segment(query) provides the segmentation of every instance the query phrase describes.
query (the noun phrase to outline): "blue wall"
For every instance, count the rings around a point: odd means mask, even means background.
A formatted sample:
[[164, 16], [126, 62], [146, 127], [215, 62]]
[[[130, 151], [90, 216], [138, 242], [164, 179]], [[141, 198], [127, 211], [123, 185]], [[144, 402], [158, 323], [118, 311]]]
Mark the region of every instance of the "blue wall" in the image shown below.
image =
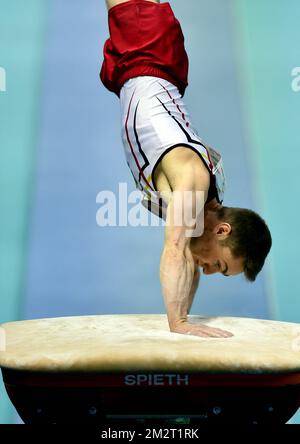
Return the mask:
[[[102, 58], [102, 45], [108, 35], [106, 9], [96, 1], [83, 9], [82, 2], [63, 1], [51, 1], [45, 60], [45, 69], [39, 139], [36, 182], [29, 248], [25, 314], [26, 318], [93, 313], [158, 313], [164, 311], [159, 282], [159, 262], [163, 239], [163, 228], [101, 228], [96, 225], [95, 217], [98, 206], [95, 201], [97, 193], [102, 190], [117, 190], [119, 182], [128, 182], [130, 192], [134, 186], [124, 158], [120, 136], [119, 103], [117, 97], [105, 90], [97, 78]], [[230, 8], [219, 1], [213, 1], [201, 8], [195, 1], [191, 11], [186, 9], [180, 1], [173, 3], [174, 11], [181, 20], [191, 61], [190, 87], [185, 98], [194, 120], [203, 138], [223, 151], [228, 181], [227, 204], [231, 205], [255, 207], [250, 182], [250, 173], [247, 163], [236, 74]], [[247, 284], [242, 276], [228, 280], [222, 277], [203, 277], [202, 289], [195, 303], [194, 312], [206, 312], [214, 314], [235, 314], [267, 317], [269, 315], [262, 275], [254, 285]], [[225, 76], [222, 82], [218, 81], [221, 66]]]

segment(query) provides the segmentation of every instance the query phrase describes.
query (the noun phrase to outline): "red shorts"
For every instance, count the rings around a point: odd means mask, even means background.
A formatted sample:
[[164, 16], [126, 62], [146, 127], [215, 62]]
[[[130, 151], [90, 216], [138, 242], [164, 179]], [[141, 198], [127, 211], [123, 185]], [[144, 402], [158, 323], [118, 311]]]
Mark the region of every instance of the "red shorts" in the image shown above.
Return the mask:
[[101, 68], [100, 77], [106, 88], [119, 96], [121, 88], [125, 82], [131, 78], [141, 76], [151, 76], [163, 78], [176, 85], [182, 97], [188, 84], [188, 57], [184, 45], [184, 37], [179, 22], [175, 17], [169, 3], [156, 3], [145, 0], [130, 0], [110, 8], [108, 15], [110, 37], [104, 44], [104, 61]]

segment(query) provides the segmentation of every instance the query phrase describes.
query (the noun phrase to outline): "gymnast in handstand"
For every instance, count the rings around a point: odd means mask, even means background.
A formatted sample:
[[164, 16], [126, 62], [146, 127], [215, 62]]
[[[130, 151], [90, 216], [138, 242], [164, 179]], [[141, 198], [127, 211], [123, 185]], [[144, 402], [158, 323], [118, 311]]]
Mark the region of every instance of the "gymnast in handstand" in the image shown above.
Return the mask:
[[[252, 210], [222, 206], [225, 181], [221, 155], [205, 143], [199, 136], [182, 98], [188, 83], [188, 58], [184, 45], [184, 39], [181, 27], [168, 2], [162, 3], [158, 0], [106, 0], [108, 11], [110, 38], [105, 42], [103, 62], [100, 75], [103, 84], [120, 98], [122, 122], [122, 138], [127, 162], [138, 188], [144, 194], [143, 203], [150, 211], [165, 219], [165, 236], [160, 265], [160, 280], [169, 323], [170, 331], [204, 337], [231, 337], [231, 333], [220, 329], [189, 323], [188, 317], [200, 277], [200, 267], [204, 274], [222, 273], [225, 277], [244, 273], [248, 280], [254, 281], [263, 266], [272, 244], [270, 232], [264, 220]], [[202, 218], [203, 226], [199, 233], [196, 217]], [[185, 197], [187, 191], [193, 197], [186, 202]], [[183, 213], [178, 224], [178, 211]], [[203, 204], [200, 212], [198, 204], [200, 200]]]

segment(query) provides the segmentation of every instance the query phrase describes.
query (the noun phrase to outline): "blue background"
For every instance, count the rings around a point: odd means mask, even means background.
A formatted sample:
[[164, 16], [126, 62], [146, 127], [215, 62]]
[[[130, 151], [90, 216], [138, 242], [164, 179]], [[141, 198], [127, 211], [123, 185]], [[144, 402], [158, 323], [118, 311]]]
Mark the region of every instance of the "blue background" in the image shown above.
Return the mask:
[[[0, 64], [7, 72], [7, 92], [0, 92], [0, 169], [2, 218], [0, 222], [0, 273], [0, 322], [47, 317], [98, 314], [145, 313], [165, 313], [159, 280], [159, 264], [164, 234], [162, 227], [100, 227], [96, 225], [97, 195], [102, 190], [118, 191], [118, 183], [127, 182], [129, 192], [136, 189], [126, 163], [121, 142], [119, 102], [116, 96], [105, 90], [98, 77], [102, 59], [103, 44], [108, 36], [107, 13], [104, 0], [28, 0], [25, 5], [16, 0], [9, 2], [0, 0], [2, 38], [0, 44]], [[252, 208], [262, 214], [271, 228], [274, 245], [264, 270], [252, 285], [242, 276], [226, 278], [220, 275], [202, 276], [191, 314], [228, 315], [299, 322], [299, 285], [297, 277], [299, 236], [288, 209], [293, 208], [294, 221], [298, 213], [292, 191], [297, 189], [299, 135], [298, 126], [300, 94], [291, 90], [291, 70], [300, 63], [295, 41], [299, 41], [299, 1], [271, 0], [172, 0], [170, 4], [181, 23], [190, 60], [189, 87], [184, 98], [200, 135], [210, 144], [222, 152], [227, 180], [226, 205]], [[4, 423], [18, 421], [1, 382], [0, 421]], [[287, 238], [286, 226], [292, 239]]]

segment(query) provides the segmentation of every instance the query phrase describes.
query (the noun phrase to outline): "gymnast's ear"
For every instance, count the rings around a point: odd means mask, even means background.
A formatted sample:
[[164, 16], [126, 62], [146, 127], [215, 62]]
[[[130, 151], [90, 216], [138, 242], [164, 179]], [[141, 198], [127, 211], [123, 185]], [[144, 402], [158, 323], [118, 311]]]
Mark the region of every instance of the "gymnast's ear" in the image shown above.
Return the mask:
[[232, 230], [232, 228], [230, 224], [225, 222], [223, 222], [216, 225], [213, 231], [217, 236], [219, 240], [224, 240], [231, 234]]

